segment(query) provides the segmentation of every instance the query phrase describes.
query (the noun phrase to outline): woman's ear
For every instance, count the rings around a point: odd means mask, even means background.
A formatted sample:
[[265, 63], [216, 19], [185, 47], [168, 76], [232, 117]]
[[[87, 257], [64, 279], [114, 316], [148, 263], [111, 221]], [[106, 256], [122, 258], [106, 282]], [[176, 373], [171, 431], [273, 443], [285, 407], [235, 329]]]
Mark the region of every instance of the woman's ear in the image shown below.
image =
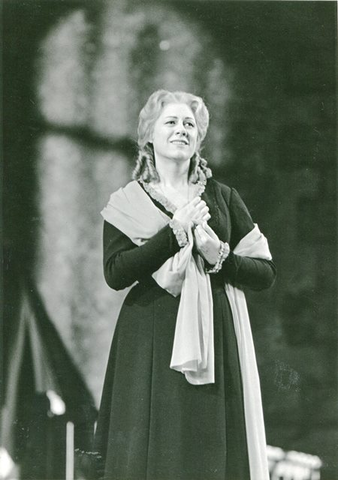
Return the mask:
[[152, 146], [153, 145], [154, 139], [154, 124], [150, 125], [148, 132], [149, 130], [148, 144], [149, 142]]

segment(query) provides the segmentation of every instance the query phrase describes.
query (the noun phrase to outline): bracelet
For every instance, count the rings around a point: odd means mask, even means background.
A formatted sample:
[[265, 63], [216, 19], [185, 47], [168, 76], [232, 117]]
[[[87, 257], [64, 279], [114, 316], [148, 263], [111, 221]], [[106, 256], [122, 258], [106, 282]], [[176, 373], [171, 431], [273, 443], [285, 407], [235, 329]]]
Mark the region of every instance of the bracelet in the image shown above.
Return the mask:
[[172, 228], [173, 232], [174, 233], [177, 240], [178, 244], [181, 248], [187, 245], [188, 243], [188, 237], [184, 229], [180, 223], [175, 219], [171, 219], [169, 222], [169, 226]]
[[220, 244], [220, 249], [218, 255], [217, 260], [215, 264], [211, 269], [206, 269], [206, 273], [210, 274], [211, 273], [217, 273], [221, 270], [223, 263], [228, 256], [230, 251], [229, 243], [225, 243], [221, 241]]

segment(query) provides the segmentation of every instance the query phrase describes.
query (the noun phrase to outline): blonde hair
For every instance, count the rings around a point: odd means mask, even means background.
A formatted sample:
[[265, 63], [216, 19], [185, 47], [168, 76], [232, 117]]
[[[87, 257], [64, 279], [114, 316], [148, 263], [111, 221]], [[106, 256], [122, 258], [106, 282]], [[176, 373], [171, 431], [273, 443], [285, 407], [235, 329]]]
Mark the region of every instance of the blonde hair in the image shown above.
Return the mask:
[[150, 141], [155, 123], [162, 111], [165, 105], [169, 103], [183, 103], [189, 106], [195, 117], [197, 129], [197, 144], [196, 151], [191, 160], [189, 175], [190, 179], [195, 182], [200, 181], [204, 181], [212, 176], [211, 170], [207, 165], [207, 161], [200, 156], [201, 145], [206, 135], [209, 123], [209, 112], [202, 98], [186, 92], [172, 92], [164, 90], [158, 90], [151, 95], [139, 115], [138, 136], [138, 141], [139, 151], [133, 175], [133, 180], [141, 180], [145, 182], [155, 181], [159, 181], [159, 177], [156, 170], [153, 146]]

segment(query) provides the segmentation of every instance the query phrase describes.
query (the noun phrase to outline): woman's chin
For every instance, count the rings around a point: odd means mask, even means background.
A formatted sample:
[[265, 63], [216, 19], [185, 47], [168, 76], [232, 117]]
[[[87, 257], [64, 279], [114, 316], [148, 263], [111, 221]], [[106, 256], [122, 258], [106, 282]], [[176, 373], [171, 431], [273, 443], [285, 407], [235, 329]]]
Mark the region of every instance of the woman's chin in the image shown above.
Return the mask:
[[188, 152], [183, 152], [178, 151], [180, 152], [175, 152], [171, 157], [172, 160], [178, 162], [185, 162], [190, 161], [192, 154], [191, 156], [186, 153]]

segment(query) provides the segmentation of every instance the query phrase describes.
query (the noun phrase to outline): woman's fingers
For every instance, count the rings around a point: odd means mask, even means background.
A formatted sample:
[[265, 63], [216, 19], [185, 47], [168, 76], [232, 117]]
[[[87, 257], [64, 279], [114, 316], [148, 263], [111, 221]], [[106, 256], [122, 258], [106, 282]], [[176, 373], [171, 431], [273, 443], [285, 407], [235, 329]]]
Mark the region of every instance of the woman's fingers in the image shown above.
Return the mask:
[[195, 235], [197, 236], [200, 241], [201, 238], [201, 233], [200, 235], [201, 229], [200, 225], [197, 225], [194, 231]]
[[209, 226], [205, 221], [202, 225], [205, 231], [211, 238], [216, 239], [218, 238], [216, 234], [210, 226]]
[[208, 240], [208, 239], [207, 235], [205, 231], [201, 225], [197, 225], [196, 229], [195, 230], [195, 234], [197, 235], [199, 242], [199, 243], [203, 243]]
[[218, 242], [219, 240], [218, 236], [216, 234], [213, 230], [206, 222], [207, 221], [203, 221], [197, 226], [195, 230], [198, 232], [199, 236], [200, 239], [206, 242], [210, 241], [214, 242]]
[[202, 215], [206, 214], [209, 210], [209, 207], [204, 203], [206, 202], [200, 202], [200, 203], [196, 205], [193, 209], [193, 214], [196, 215]]
[[202, 200], [201, 199], [200, 197], [196, 197], [187, 205], [189, 205], [194, 208], [198, 208], [200, 209], [206, 206], [206, 202]]
[[201, 202], [203, 201], [200, 199], [201, 198], [197, 196], [196, 198], [195, 196], [193, 200], [191, 200], [190, 205], [195, 207], [196, 206]]
[[199, 197], [195, 197], [192, 201], [185, 206], [182, 210], [184, 210], [183, 216], [190, 219], [195, 225], [201, 224], [208, 221], [211, 217], [209, 212], [209, 208], [204, 200]]
[[177, 209], [173, 217], [180, 222], [187, 231], [190, 223], [196, 224], [202, 222], [208, 212], [208, 208], [205, 202], [201, 198], [197, 196], [189, 203], [182, 207]]
[[210, 220], [211, 216], [209, 213], [209, 212], [206, 213], [200, 216], [196, 217], [195, 221], [196, 223], [196, 224], [204, 226], [203, 225]]
[[204, 232], [204, 230], [202, 226], [200, 225], [202, 224], [200, 224], [196, 226], [195, 230], [199, 235]]
[[211, 236], [202, 225], [198, 225], [194, 230], [196, 246], [198, 252], [206, 261], [212, 265], [216, 263], [219, 253], [220, 246], [220, 242], [216, 234], [210, 228], [210, 233], [214, 234]]
[[208, 207], [204, 207], [198, 214], [198, 216], [202, 218], [209, 213], [209, 211]]

